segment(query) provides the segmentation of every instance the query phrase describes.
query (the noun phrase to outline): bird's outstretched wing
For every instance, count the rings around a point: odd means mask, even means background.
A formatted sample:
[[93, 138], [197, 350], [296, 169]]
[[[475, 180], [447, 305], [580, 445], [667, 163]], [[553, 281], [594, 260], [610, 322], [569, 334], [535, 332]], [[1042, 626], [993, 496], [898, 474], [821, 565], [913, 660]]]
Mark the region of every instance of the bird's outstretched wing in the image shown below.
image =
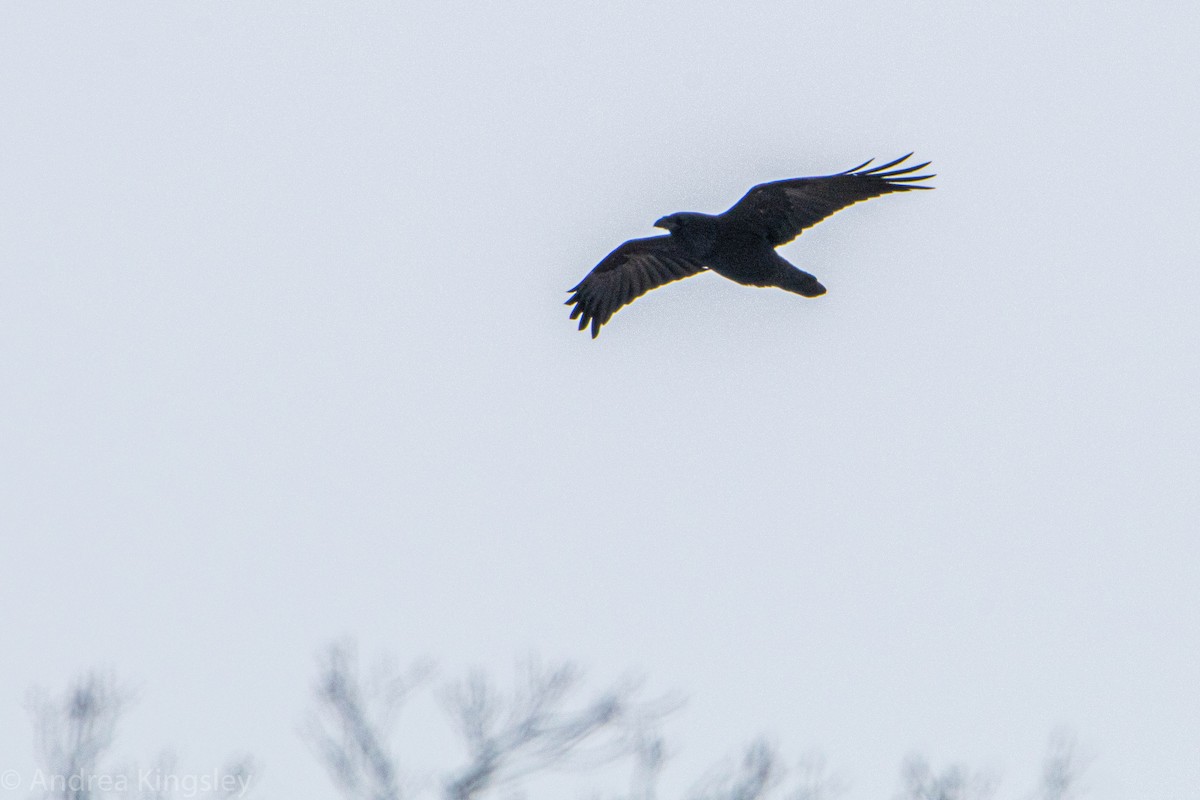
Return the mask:
[[592, 339], [596, 337], [601, 326], [607, 322], [617, 310], [652, 289], [699, 272], [706, 268], [682, 252], [670, 235], [628, 240], [611, 252], [578, 284], [570, 290], [571, 295], [565, 304], [574, 306], [570, 319], [580, 318], [579, 330], [583, 330], [590, 325]]
[[913, 183], [933, 178], [934, 174], [920, 175], [911, 174], [928, 166], [930, 162], [898, 169], [892, 169], [909, 158], [911, 153], [892, 162], [866, 170], [871, 161], [835, 175], [780, 180], [755, 186], [722, 216], [763, 231], [773, 246], [779, 246], [793, 240], [804, 230], [851, 204], [888, 193], [931, 188]]

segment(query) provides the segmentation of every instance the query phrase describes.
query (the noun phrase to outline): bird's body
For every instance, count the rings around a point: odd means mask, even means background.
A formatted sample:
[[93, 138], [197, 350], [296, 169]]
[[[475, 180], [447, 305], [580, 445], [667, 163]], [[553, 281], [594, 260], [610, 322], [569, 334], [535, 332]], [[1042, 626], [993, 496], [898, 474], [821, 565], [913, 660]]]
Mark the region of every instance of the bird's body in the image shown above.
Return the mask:
[[729, 210], [719, 216], [684, 211], [658, 219], [654, 226], [668, 230], [668, 235], [629, 240], [610, 253], [573, 290], [567, 305], [575, 305], [570, 318], [580, 318], [580, 331], [590, 325], [593, 339], [601, 327], [620, 308], [651, 289], [707, 269], [743, 285], [780, 288], [808, 297], [817, 297], [827, 291], [814, 276], [791, 265], [774, 250], [795, 238], [805, 229], [850, 204], [887, 193], [932, 187], [912, 185], [933, 175], [911, 175], [928, 163], [887, 171], [909, 158], [905, 157], [868, 171], [867, 163], [835, 175], [784, 180], [755, 186]]
[[744, 285], [761, 287], [774, 286], [810, 297], [814, 297], [824, 293], [826, 289], [813, 276], [796, 268], [778, 254], [765, 236], [736, 222], [729, 222], [717, 217], [718, 222], [715, 242], [703, 259], [706, 266], [719, 275]]

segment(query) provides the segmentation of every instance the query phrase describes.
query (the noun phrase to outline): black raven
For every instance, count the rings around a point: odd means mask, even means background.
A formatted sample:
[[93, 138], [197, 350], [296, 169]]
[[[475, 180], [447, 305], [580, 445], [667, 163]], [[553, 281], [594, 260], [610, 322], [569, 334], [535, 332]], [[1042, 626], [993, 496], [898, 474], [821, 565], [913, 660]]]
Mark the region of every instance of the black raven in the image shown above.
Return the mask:
[[804, 230], [853, 203], [892, 192], [933, 188], [913, 183], [933, 178], [933, 174], [911, 175], [931, 163], [892, 169], [909, 158], [910, 154], [884, 165], [865, 170], [871, 161], [834, 175], [781, 180], [757, 185], [723, 214], [713, 215], [691, 212], [676, 213], [660, 218], [654, 226], [669, 231], [668, 235], [629, 240], [612, 251], [573, 289], [566, 304], [574, 306], [570, 319], [579, 318], [579, 331], [590, 325], [592, 338], [617, 310], [650, 290], [708, 269], [743, 285], [778, 287], [810, 298], [824, 294], [827, 290], [814, 276], [795, 267], [776, 253], [774, 249], [793, 240]]

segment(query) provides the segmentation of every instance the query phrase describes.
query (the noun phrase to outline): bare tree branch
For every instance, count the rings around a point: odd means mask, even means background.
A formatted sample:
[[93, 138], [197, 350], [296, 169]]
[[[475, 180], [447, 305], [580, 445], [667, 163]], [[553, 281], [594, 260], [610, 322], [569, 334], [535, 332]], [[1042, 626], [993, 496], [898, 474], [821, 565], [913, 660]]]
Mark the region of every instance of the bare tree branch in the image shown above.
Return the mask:
[[593, 768], [630, 755], [635, 757], [644, 777], [658, 770], [662, 751], [649, 744], [642, 731], [669, 712], [668, 706], [636, 702], [636, 685], [616, 686], [574, 709], [566, 707], [581, 681], [578, 671], [569, 664], [545, 669], [532, 660], [521, 668], [515, 688], [506, 698], [478, 671], [445, 693], [445, 706], [467, 745], [468, 764], [452, 773], [444, 786], [448, 800], [471, 800], [487, 790], [509, 785], [525, 776], [553, 769]]
[[42, 693], [32, 693], [29, 703], [39, 741], [39, 753], [45, 764], [50, 778], [44, 797], [62, 800], [93, 800], [99, 762], [111, 746], [126, 697], [109, 674], [91, 673], [81, 678], [61, 699], [53, 699]]
[[939, 775], [933, 773], [927, 762], [917, 757], [912, 757], [906, 762], [903, 772], [905, 788], [901, 794], [897, 796], [897, 800], [987, 800], [995, 794], [996, 780], [994, 776], [984, 773], [971, 774], [962, 766], [951, 766]]
[[31, 691], [29, 706], [38, 738], [39, 755], [45, 767], [39, 787], [44, 800], [103, 800], [112, 796], [132, 800], [166, 800], [182, 794], [187, 797], [205, 796], [220, 800], [243, 796], [253, 776], [253, 763], [247, 756], [235, 760], [214, 776], [205, 771], [205, 775], [181, 773], [170, 753], [163, 753], [152, 768], [107, 765], [118, 722], [128, 703], [129, 693], [120, 687], [111, 675], [95, 672], [80, 677], [62, 698], [53, 698], [43, 691]]
[[631, 782], [630, 800], [655, 800], [658, 779], [666, 759], [666, 749], [664, 740], [658, 730], [647, 725], [636, 725], [633, 736], [634, 767]]
[[353, 800], [400, 800], [398, 765], [386, 746], [399, 709], [409, 692], [424, 679], [427, 670], [417, 670], [409, 677], [401, 677], [390, 667], [382, 667], [371, 680], [364, 681], [359, 675], [355, 656], [350, 645], [335, 645], [327, 651], [315, 691], [319, 709], [309, 721], [305, 733], [342, 792]]
[[779, 782], [782, 774], [777, 753], [765, 740], [757, 740], [748, 747], [743, 755], [741, 764], [733, 770], [716, 771], [706, 776], [690, 794], [691, 800], [758, 800]]
[[789, 800], [834, 800], [844, 794], [846, 790], [845, 784], [838, 776], [829, 774], [826, 759], [818, 752], [811, 752], [803, 757], [798, 764], [797, 771], [799, 773], [798, 784], [794, 790], [788, 794]]
[[[667, 757], [659, 726], [665, 717], [679, 706], [678, 701], [639, 699], [639, 685], [627, 681], [582, 699], [580, 671], [568, 664], [544, 666], [533, 660], [520, 666], [511, 690], [498, 689], [483, 672], [475, 671], [440, 692], [452, 729], [461, 737], [466, 753], [466, 762], [446, 772], [440, 787], [444, 800], [477, 800], [506, 791], [510, 797], [523, 797], [521, 781], [554, 771], [593, 769], [618, 762], [631, 770], [628, 800], [656, 800], [658, 779]], [[397, 760], [388, 747], [396, 711], [420, 678], [404, 679], [387, 670], [373, 683], [360, 679], [351, 649], [345, 646], [330, 649], [316, 689], [320, 715], [314, 718], [307, 733], [346, 800], [404, 800]], [[829, 775], [819, 754], [801, 760], [788, 790], [780, 790], [786, 772], [775, 749], [761, 739], [747, 747], [738, 765], [711, 774], [687, 795], [688, 800], [767, 800], [772, 794], [785, 800], [833, 800], [845, 793], [845, 782]], [[954, 766], [935, 773], [922, 758], [908, 758], [902, 771], [902, 789], [893, 800], [991, 800], [998, 782], [993, 774]], [[1074, 800], [1080, 767], [1072, 738], [1056, 736], [1046, 760], [1038, 800]]]
[[1084, 768], [1083, 762], [1079, 755], [1075, 737], [1067, 731], [1057, 731], [1051, 738], [1049, 749], [1043, 765], [1042, 780], [1040, 795], [1045, 800], [1069, 800], [1077, 795], [1079, 780]]

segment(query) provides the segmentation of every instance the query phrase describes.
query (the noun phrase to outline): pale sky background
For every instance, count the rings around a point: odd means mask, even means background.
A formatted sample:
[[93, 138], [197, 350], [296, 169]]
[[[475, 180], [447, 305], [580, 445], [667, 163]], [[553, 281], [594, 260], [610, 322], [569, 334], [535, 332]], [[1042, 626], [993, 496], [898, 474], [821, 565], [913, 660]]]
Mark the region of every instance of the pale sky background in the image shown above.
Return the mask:
[[[579, 661], [601, 682], [632, 670], [691, 699], [673, 724], [664, 798], [674, 798], [708, 766], [765, 732], [790, 756], [817, 747], [860, 799], [891, 797], [905, 755], [995, 770], [1007, 798], [1031, 789], [1051, 731], [1069, 725], [1090, 757], [1089, 798], [1179, 800], [1200, 796], [1200, 194], [1200, 4], [1176, 3], [911, 2], [13, 3], [0, 8], [0, 478], [0, 767], [28, 775], [36, 763], [24, 696], [34, 684], [57, 690], [91, 666], [107, 667], [139, 690], [116, 753], [146, 761], [165, 746], [197, 772], [249, 751], [262, 767], [255, 797], [316, 800], [336, 794], [299, 735], [319, 650], [336, 637], [354, 637], [364, 656], [433, 657], [452, 675], [476, 664], [503, 674], [524, 653]], [[826, 173], [912, 151], [935, 162], [937, 191], [880, 198], [840, 213], [780, 252], [830, 288], [816, 301], [703, 275], [652, 293], [619, 313], [594, 343], [567, 320], [566, 291], [612, 248], [674, 210], [723, 211], [757, 181]]]

